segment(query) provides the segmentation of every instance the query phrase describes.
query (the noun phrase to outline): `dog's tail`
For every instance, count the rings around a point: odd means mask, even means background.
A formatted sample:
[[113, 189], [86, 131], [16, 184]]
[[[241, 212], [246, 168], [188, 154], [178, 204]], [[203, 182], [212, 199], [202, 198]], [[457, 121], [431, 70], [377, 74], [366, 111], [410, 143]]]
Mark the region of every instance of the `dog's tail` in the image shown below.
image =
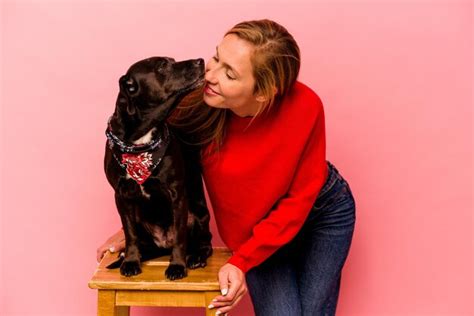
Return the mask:
[[124, 260], [124, 253], [122, 252], [117, 260], [105, 267], [108, 269], [114, 269], [119, 268]]
[[[146, 251], [142, 250], [140, 258], [140, 261], [143, 262], [159, 257], [171, 254], [172, 250], [168, 248], [156, 248], [154, 249], [146, 249]], [[107, 266], [105, 267], [108, 269], [114, 269], [119, 268], [124, 260], [125, 256], [124, 252], [121, 252], [119, 257], [118, 259]]]

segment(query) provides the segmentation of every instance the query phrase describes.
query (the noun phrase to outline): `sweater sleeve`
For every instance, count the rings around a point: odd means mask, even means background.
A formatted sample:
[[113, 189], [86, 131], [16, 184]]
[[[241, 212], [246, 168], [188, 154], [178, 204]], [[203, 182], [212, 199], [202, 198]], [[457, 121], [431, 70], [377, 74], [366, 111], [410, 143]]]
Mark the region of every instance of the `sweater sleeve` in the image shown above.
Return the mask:
[[326, 155], [325, 124], [324, 110], [321, 103], [320, 108], [315, 117], [314, 122], [297, 165], [294, 176], [290, 184], [287, 194], [280, 198], [265, 218], [255, 225], [252, 231], [252, 236], [235, 251], [228, 262], [240, 268], [244, 273], [263, 262], [281, 247], [292, 240], [302, 227], [326, 179], [327, 174]]

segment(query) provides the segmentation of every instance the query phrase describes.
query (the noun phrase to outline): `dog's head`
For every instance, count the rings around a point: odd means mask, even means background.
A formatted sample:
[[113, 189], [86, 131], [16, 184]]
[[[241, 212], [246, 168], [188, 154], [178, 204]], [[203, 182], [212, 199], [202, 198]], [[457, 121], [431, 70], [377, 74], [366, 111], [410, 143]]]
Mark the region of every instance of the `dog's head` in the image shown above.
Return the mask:
[[120, 112], [121, 119], [136, 121], [147, 121], [152, 120], [156, 122], [164, 121], [175, 106], [190, 92], [203, 84], [204, 74], [204, 63], [203, 59], [188, 60], [177, 62], [172, 58], [166, 57], [152, 57], [137, 62], [130, 67], [125, 75], [119, 79], [120, 91], [117, 98], [116, 105], [116, 116]]

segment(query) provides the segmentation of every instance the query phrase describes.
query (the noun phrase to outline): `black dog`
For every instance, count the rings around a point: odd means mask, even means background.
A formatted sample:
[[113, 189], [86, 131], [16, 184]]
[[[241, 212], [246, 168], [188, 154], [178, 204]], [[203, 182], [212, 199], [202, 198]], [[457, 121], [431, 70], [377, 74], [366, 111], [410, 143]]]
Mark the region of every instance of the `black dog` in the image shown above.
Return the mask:
[[107, 268], [120, 267], [121, 275], [130, 276], [141, 273], [140, 262], [171, 253], [170, 265], [165, 272], [167, 278], [172, 280], [182, 278], [187, 275], [186, 267], [191, 268], [204, 267], [208, 257], [212, 254], [211, 235], [209, 228], [210, 215], [205, 201], [201, 177], [200, 161], [198, 151], [178, 141], [174, 130], [165, 122], [169, 115], [185, 96], [203, 84], [204, 64], [202, 59], [175, 62], [171, 57], [153, 57], [134, 63], [119, 81], [120, 89], [116, 103], [115, 111], [109, 121], [106, 133], [108, 139], [104, 163], [107, 178], [115, 191], [115, 199], [125, 233], [126, 243], [125, 255]]

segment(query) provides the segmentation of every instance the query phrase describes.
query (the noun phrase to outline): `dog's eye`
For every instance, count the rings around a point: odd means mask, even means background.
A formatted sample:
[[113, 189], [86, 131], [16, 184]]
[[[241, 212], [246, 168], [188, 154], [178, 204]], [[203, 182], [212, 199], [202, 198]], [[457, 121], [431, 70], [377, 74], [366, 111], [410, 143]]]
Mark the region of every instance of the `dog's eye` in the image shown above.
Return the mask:
[[126, 89], [130, 92], [135, 92], [136, 90], [136, 85], [135, 85], [133, 80], [131, 79], [130, 79], [125, 82], [126, 86]]
[[121, 77], [119, 81], [120, 83], [121, 88], [125, 90], [130, 93], [133, 93], [137, 91], [138, 87], [134, 79], [125, 75]]

